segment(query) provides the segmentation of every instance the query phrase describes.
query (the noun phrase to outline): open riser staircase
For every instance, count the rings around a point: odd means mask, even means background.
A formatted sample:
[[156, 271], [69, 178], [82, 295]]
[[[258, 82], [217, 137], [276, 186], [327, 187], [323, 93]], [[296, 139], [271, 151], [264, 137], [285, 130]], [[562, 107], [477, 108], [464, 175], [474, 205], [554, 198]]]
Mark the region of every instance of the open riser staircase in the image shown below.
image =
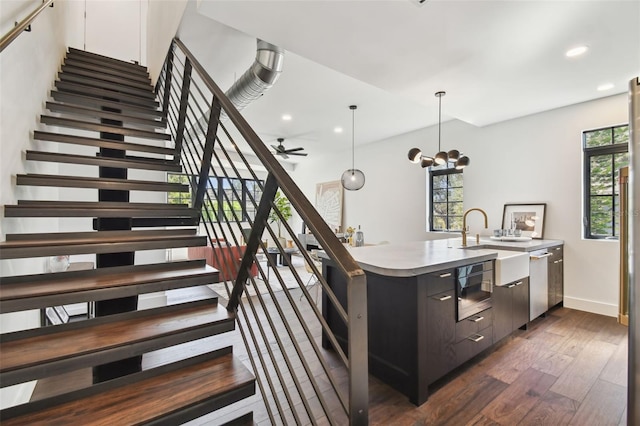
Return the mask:
[[[26, 151], [26, 160], [63, 164], [76, 164], [99, 169], [99, 177], [38, 174], [17, 174], [16, 185], [90, 189], [98, 192], [98, 201], [19, 200], [16, 205], [4, 206], [5, 218], [93, 218], [93, 228], [47, 234], [8, 234], [0, 246], [0, 259], [39, 258], [64, 255], [95, 254], [97, 269], [5, 277], [0, 282], [0, 312], [7, 313], [85, 302], [95, 303], [95, 318], [0, 335], [0, 382], [3, 387], [65, 374], [84, 368], [93, 368], [93, 386], [8, 408], [0, 412], [2, 426], [21, 424], [96, 424], [113, 425], [136, 424], [180, 424], [255, 394], [255, 376], [232, 354], [232, 347], [222, 345], [204, 353], [155, 367], [142, 367], [141, 358], [153, 351], [229, 332], [235, 329], [235, 315], [211, 298], [138, 311], [137, 295], [216, 283], [220, 273], [200, 259], [144, 265], [135, 265], [135, 251], [204, 246], [207, 238], [196, 235], [200, 212], [186, 205], [129, 202], [130, 191], [187, 192], [189, 186], [159, 181], [128, 179], [128, 169], [180, 172], [182, 168], [173, 148], [166, 146], [171, 137], [147, 72], [143, 67], [70, 48], [40, 120], [46, 128], [55, 127], [58, 131], [34, 130], [33, 138], [52, 147], [50, 151]], [[56, 144], [64, 146], [95, 147], [95, 155], [56, 152]], [[250, 412], [241, 420], [251, 424]]]

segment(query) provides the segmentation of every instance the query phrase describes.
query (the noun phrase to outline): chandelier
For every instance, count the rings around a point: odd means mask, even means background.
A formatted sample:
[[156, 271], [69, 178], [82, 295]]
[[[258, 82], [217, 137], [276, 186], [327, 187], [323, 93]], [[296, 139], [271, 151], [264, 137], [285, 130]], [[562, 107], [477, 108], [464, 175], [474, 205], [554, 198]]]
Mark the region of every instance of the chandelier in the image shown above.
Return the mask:
[[447, 152], [441, 150], [441, 105], [442, 97], [447, 93], [443, 91], [435, 92], [435, 96], [439, 98], [438, 131], [438, 152], [432, 157], [422, 155], [422, 151], [418, 148], [413, 148], [409, 151], [408, 156], [409, 160], [413, 163], [420, 163], [423, 168], [433, 166], [445, 165], [447, 162], [454, 163], [456, 169], [462, 169], [470, 164], [470, 159], [455, 148]]

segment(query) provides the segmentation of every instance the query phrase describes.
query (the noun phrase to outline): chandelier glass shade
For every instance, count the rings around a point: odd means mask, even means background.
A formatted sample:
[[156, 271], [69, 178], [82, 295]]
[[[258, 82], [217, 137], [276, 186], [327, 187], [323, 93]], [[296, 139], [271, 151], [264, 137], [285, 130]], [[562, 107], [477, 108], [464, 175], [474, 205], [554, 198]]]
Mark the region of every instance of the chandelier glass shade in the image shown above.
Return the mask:
[[409, 150], [408, 157], [412, 163], [420, 163], [421, 167], [441, 166], [449, 163], [453, 163], [456, 169], [462, 169], [467, 166], [470, 162], [469, 158], [456, 149], [453, 149], [448, 152], [441, 150], [441, 99], [447, 93], [443, 91], [435, 92], [435, 96], [439, 98], [438, 132], [438, 152], [432, 156], [424, 156], [419, 148], [413, 148]]
[[365, 177], [364, 173], [360, 170], [355, 168], [355, 152], [354, 145], [355, 123], [355, 111], [358, 107], [356, 105], [352, 105], [348, 107], [352, 110], [352, 168], [348, 169], [342, 174], [341, 181], [343, 187], [347, 190], [353, 191], [361, 189], [365, 183]]

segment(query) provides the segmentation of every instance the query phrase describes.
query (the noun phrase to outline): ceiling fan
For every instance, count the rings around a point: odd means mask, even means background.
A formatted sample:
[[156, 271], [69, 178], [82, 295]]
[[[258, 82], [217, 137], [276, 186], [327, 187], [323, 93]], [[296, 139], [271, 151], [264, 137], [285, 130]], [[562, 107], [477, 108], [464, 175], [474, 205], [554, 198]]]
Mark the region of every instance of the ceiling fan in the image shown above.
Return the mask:
[[301, 147], [286, 149], [283, 144], [285, 138], [278, 138], [277, 140], [279, 144], [276, 146], [271, 144], [271, 146], [275, 151], [275, 155], [279, 155], [284, 158], [289, 158], [289, 155], [300, 156], [307, 156], [307, 153], [298, 152], [305, 149]]

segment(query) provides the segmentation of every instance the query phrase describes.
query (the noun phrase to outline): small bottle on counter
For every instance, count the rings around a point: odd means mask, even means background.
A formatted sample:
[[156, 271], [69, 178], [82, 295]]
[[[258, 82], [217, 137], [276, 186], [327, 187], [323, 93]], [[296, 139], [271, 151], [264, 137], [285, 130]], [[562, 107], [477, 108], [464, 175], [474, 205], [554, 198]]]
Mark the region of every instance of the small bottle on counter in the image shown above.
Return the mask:
[[358, 247], [364, 246], [364, 237], [363, 233], [360, 228], [360, 224], [358, 227], [358, 231], [355, 234], [355, 246]]

